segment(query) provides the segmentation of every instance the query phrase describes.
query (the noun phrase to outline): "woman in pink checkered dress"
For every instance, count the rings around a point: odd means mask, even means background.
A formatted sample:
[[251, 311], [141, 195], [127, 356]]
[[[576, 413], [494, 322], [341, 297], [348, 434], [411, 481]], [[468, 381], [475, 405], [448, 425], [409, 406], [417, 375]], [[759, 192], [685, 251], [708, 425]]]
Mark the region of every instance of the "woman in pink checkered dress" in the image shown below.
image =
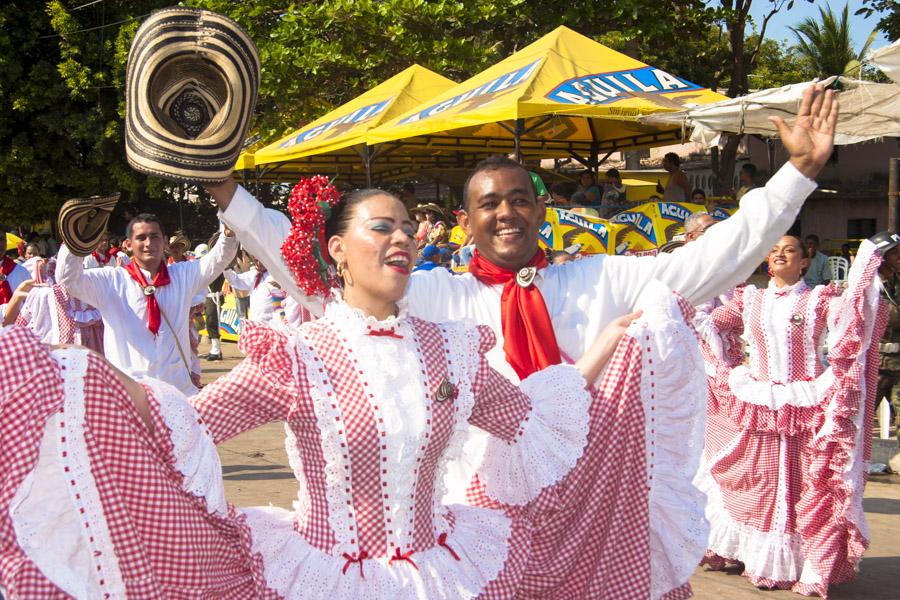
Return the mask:
[[[768, 288], [738, 287], [732, 300], [711, 313], [711, 341], [705, 354], [715, 367], [715, 376], [711, 376], [704, 461], [696, 482], [708, 495], [707, 514], [711, 528], [708, 552], [703, 562], [716, 569], [741, 562], [746, 576], [758, 587], [789, 589], [801, 594], [826, 596], [829, 586], [851, 580], [868, 542], [862, 500], [870, 448], [869, 426], [878, 371], [877, 342], [885, 324], [876, 278], [880, 257], [873, 244], [863, 242], [845, 290], [836, 284], [808, 288], [801, 277], [809, 261], [805, 246], [795, 236], [784, 236], [767, 257], [771, 280]], [[749, 343], [749, 364], [743, 364], [742, 332]], [[823, 348], [829, 348], [826, 365]]]
[[[651, 589], [647, 486], [656, 477], [674, 505], [675, 488], [690, 486], [689, 475], [665, 468], [665, 454], [679, 451], [699, 433], [666, 427], [670, 416], [683, 424], [685, 411], [697, 411], [702, 392], [685, 383], [702, 370], [690, 323], [690, 308], [664, 289], [650, 290], [639, 321], [636, 313], [613, 322], [575, 365], [555, 365], [531, 375], [516, 387], [490, 367], [484, 355], [496, 341], [488, 328], [455, 323], [438, 325], [406, 316], [402, 298], [415, 253], [414, 227], [400, 201], [376, 190], [355, 195], [329, 223], [328, 248], [344, 281], [343, 297], [332, 300], [322, 318], [287, 332], [249, 323], [240, 339], [245, 361], [188, 401], [172, 387], [154, 380], [132, 381], [94, 354], [78, 348], [45, 349], [23, 328], [6, 328], [0, 336], [0, 396], [0, 473], [0, 583], [12, 597], [143, 598], [510, 598], [523, 596], [657, 598], [670, 589]], [[284, 420], [288, 455], [299, 484], [294, 511], [265, 507], [239, 510], [226, 502], [215, 444], [265, 423]], [[461, 455], [470, 424], [493, 434], [464, 506], [444, 500], [447, 460]], [[674, 523], [666, 537], [676, 546], [693, 523]], [[653, 363], [674, 355], [682, 368], [655, 374]], [[675, 551], [666, 558], [676, 571], [689, 553]]]

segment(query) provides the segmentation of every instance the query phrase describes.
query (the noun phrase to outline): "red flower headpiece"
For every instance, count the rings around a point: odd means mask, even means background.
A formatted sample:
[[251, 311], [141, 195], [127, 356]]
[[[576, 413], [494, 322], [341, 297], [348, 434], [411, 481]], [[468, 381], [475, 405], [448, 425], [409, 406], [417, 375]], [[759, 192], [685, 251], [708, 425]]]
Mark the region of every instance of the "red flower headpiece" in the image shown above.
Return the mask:
[[317, 175], [313, 177], [301, 179], [292, 190], [288, 206], [292, 219], [291, 231], [282, 246], [281, 251], [285, 262], [291, 271], [297, 284], [308, 296], [327, 296], [331, 288], [336, 286], [338, 282], [335, 271], [328, 256], [324, 236], [326, 220], [331, 216], [332, 209], [340, 200], [340, 194], [325, 176]]

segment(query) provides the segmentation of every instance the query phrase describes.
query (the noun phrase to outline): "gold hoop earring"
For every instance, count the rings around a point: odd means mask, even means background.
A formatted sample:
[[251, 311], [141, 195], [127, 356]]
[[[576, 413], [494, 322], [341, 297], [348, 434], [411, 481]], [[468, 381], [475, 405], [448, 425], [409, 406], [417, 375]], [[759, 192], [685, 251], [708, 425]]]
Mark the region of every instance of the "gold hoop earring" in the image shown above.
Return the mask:
[[353, 280], [346, 265], [346, 262], [340, 262], [337, 267], [337, 274], [339, 278], [341, 278], [345, 286], [349, 285], [353, 285]]

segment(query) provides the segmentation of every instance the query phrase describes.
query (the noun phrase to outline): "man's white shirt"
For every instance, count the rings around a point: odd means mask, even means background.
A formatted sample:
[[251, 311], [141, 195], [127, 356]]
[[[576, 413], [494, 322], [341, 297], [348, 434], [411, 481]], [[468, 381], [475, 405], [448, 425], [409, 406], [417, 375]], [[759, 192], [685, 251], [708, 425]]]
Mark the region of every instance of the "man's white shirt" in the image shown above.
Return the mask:
[[238, 291], [250, 292], [249, 299], [248, 319], [254, 321], [265, 323], [270, 323], [276, 315], [276, 299], [281, 300], [286, 294], [267, 271], [257, 283], [258, 270], [253, 266], [247, 271], [240, 274], [230, 269], [223, 271], [232, 288]]
[[[793, 223], [806, 198], [817, 185], [787, 163], [762, 187], [753, 189], [744, 196], [735, 215], [711, 228], [698, 240], [671, 253], [648, 257], [594, 255], [561, 265], [552, 265], [542, 270], [535, 280], [544, 297], [560, 349], [566, 357], [576, 361], [612, 320], [632, 311], [641, 292], [650, 281], [659, 280], [694, 304], [702, 303], [744, 281], [762, 261], [773, 245]], [[407, 291], [408, 307], [411, 315], [435, 322], [464, 319], [490, 326], [498, 338], [497, 346], [487, 355], [491, 364], [514, 382], [519, 378], [505, 360], [500, 310], [502, 285], [484, 285], [468, 274], [455, 275], [443, 269], [412, 274]], [[239, 186], [227, 210], [219, 213], [221, 219], [235, 231], [247, 250], [267, 266], [274, 277], [290, 295], [316, 315], [322, 312], [321, 300], [308, 297], [298, 288], [280, 253], [280, 248], [290, 229], [290, 222], [281, 212], [264, 208], [249, 192]]]
[[[235, 256], [238, 244], [235, 238], [223, 235], [207, 255], [197, 261], [186, 261], [166, 266], [172, 283], [157, 288], [156, 297], [161, 310], [160, 329], [155, 337], [148, 328], [147, 299], [142, 288], [123, 267], [84, 270], [82, 258], [74, 256], [64, 247], [60, 250], [56, 275], [57, 281], [66, 286], [72, 295], [99, 309], [104, 321], [104, 349], [106, 357], [112, 364], [134, 377], [150, 376], [163, 380], [189, 395], [197, 392], [193, 385], [185, 361], [190, 361], [189, 314], [192, 298], [205, 289]], [[151, 279], [148, 272], [142, 270], [147, 281]]]

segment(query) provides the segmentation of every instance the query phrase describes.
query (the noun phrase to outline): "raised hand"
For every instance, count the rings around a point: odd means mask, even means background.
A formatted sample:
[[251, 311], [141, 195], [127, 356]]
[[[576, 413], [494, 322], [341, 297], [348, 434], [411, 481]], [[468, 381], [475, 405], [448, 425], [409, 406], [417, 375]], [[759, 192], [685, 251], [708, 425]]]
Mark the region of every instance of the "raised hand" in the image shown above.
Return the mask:
[[768, 119], [776, 126], [783, 144], [790, 154], [790, 161], [798, 171], [810, 179], [815, 178], [827, 162], [833, 151], [835, 129], [839, 111], [839, 101], [832, 90], [825, 90], [821, 83], [808, 87], [802, 99], [793, 128], [789, 127], [782, 117], [772, 116]]
[[638, 311], [619, 317], [606, 326], [595, 341], [575, 364], [581, 372], [589, 386], [593, 384], [613, 354], [619, 342], [625, 334], [631, 323], [642, 315], [642, 311]]

